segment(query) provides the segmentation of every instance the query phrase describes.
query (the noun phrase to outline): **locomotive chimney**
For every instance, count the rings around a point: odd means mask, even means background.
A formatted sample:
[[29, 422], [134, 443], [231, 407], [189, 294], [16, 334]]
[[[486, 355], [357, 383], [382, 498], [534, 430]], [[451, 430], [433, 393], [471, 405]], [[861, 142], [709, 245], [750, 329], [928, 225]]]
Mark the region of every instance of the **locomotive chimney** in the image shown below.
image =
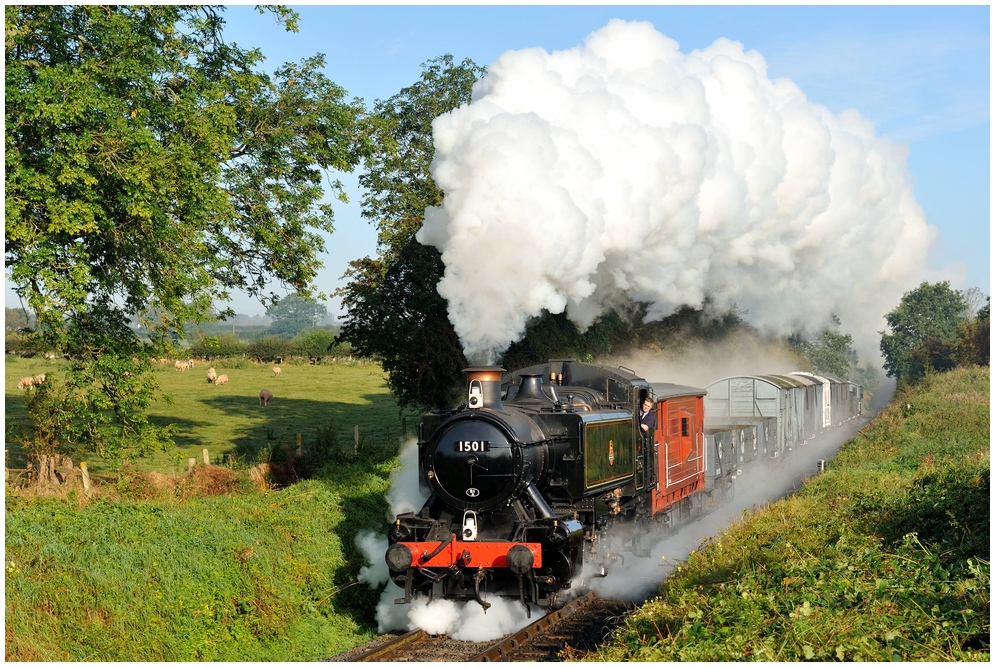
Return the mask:
[[501, 383], [502, 375], [505, 369], [495, 366], [473, 367], [464, 370], [468, 379], [468, 393], [467, 406], [471, 409], [478, 409], [482, 407], [503, 411], [503, 406], [501, 400]]

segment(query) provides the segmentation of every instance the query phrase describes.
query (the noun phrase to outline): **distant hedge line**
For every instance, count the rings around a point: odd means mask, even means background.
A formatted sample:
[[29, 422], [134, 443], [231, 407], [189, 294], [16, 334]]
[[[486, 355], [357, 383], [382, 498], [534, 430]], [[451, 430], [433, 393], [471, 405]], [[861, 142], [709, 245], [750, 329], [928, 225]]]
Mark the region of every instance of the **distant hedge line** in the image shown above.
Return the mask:
[[[299, 357], [319, 362], [326, 358], [352, 354], [352, 347], [347, 343], [338, 342], [334, 332], [328, 329], [314, 329], [290, 338], [274, 335], [262, 335], [250, 340], [233, 333], [223, 333], [216, 335], [196, 334], [188, 347], [179, 351], [176, 356], [183, 358], [191, 357], [209, 359], [244, 357], [266, 362]], [[7, 333], [5, 340], [5, 354], [20, 357], [32, 357], [59, 353], [33, 333], [15, 333]]]

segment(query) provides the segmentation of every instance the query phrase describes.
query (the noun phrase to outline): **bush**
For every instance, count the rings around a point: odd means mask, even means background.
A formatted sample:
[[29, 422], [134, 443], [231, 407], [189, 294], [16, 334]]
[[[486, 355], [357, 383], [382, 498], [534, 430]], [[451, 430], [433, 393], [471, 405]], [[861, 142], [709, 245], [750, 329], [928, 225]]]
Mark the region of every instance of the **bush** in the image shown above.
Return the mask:
[[208, 359], [238, 357], [247, 353], [249, 347], [248, 343], [240, 339], [234, 333], [222, 333], [216, 336], [200, 335], [198, 340], [191, 344], [189, 350], [192, 356]]
[[50, 346], [46, 346], [38, 335], [34, 332], [21, 330], [20, 332], [12, 332], [5, 335], [5, 354], [21, 357], [33, 357], [50, 350]]
[[263, 362], [267, 362], [280, 361], [290, 356], [293, 351], [291, 341], [274, 335], [267, 335], [256, 339], [249, 344], [247, 350], [247, 354], [251, 357]]
[[316, 329], [300, 334], [292, 340], [292, 348], [293, 354], [298, 355], [319, 364], [325, 357], [334, 356], [337, 347], [336, 338], [333, 332], [327, 329]]

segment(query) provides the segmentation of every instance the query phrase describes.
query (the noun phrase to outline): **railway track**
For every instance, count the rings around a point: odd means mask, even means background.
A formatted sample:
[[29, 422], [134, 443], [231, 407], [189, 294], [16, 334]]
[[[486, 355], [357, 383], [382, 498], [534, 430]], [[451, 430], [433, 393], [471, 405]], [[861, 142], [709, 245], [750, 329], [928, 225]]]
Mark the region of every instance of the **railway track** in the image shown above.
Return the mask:
[[468, 642], [456, 641], [444, 636], [432, 636], [419, 629], [397, 636], [349, 659], [354, 662], [471, 662], [562, 661], [566, 658], [574, 659], [596, 648], [623, 620], [633, 605], [601, 598], [592, 592], [541, 618], [518, 632], [491, 642]]

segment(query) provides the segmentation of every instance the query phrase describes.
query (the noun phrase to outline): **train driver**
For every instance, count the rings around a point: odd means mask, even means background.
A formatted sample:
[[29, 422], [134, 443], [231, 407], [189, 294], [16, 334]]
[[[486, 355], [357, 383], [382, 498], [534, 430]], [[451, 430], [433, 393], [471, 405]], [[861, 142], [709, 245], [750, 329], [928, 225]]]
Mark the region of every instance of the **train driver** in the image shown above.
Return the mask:
[[651, 432], [656, 427], [656, 413], [653, 409], [653, 403], [650, 397], [646, 396], [643, 400], [639, 414], [641, 430], [645, 433]]

